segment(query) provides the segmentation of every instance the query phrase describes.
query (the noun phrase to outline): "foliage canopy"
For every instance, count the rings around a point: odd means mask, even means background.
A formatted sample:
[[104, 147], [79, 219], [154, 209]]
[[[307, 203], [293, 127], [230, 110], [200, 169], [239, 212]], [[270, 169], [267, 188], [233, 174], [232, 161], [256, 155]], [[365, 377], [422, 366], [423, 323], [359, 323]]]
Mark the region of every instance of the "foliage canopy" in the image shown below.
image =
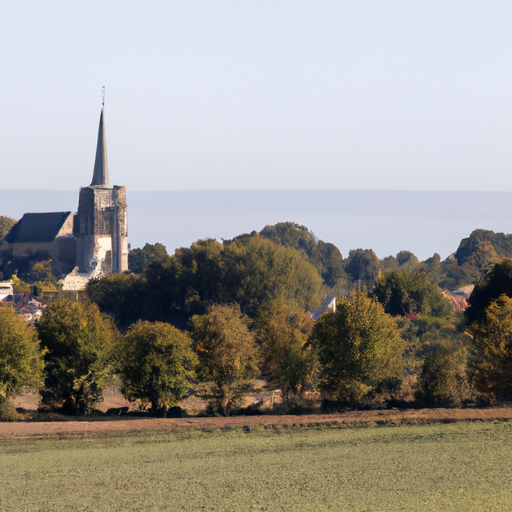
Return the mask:
[[381, 304], [361, 291], [353, 291], [351, 295], [338, 300], [336, 313], [324, 316], [315, 324], [311, 338], [317, 351], [322, 370], [322, 386], [331, 392], [334, 399], [359, 402], [382, 382], [390, 378], [399, 377], [404, 366], [403, 354], [406, 344], [400, 336], [395, 320], [385, 312]]
[[502, 294], [512, 298], [512, 260], [506, 259], [501, 262], [496, 264], [485, 274], [478, 280], [472, 293], [468, 301], [468, 307], [465, 312], [465, 316], [467, 324], [478, 322], [485, 320], [486, 315], [485, 311], [492, 301], [497, 300]]
[[425, 272], [410, 272], [403, 270], [389, 270], [383, 275], [379, 275], [377, 282], [372, 294], [384, 307], [385, 311], [393, 316], [418, 315], [441, 317], [449, 317], [453, 312], [452, 307], [442, 294], [437, 285], [431, 282]]
[[9, 307], [0, 308], [0, 402], [9, 398], [16, 393], [37, 390], [43, 381], [43, 360], [36, 329], [32, 326], [27, 325], [25, 321], [15, 313], [14, 309]]
[[344, 264], [342, 256], [339, 250], [334, 244], [328, 243], [318, 240], [313, 233], [304, 226], [291, 222], [283, 222], [273, 225], [267, 225], [259, 234], [263, 237], [267, 238], [276, 243], [284, 246], [293, 248], [307, 256], [309, 262], [315, 266], [327, 286], [332, 287], [344, 283], [345, 279]]
[[16, 220], [10, 217], [6, 216], [0, 216], [0, 246], [4, 241], [4, 239], [9, 232], [12, 228], [17, 222]]
[[264, 376], [272, 383], [278, 386], [282, 393], [285, 404], [305, 390], [307, 386], [312, 384], [313, 377], [318, 369], [317, 358], [312, 346], [308, 342], [314, 323], [309, 314], [300, 309], [281, 300], [275, 300], [262, 308], [258, 317], [255, 322], [255, 328], [262, 352]]
[[193, 337], [196, 351], [200, 361], [199, 373], [203, 380], [213, 382], [213, 393], [216, 401], [217, 407], [222, 413], [227, 415], [238, 403], [242, 393], [249, 380], [256, 376], [258, 372], [259, 353], [253, 333], [249, 330], [248, 323], [249, 319], [241, 313], [238, 305], [213, 305], [205, 315], [196, 315], [192, 317], [193, 331]]
[[59, 299], [51, 304], [38, 322], [37, 327], [42, 346], [45, 350], [45, 385], [42, 393], [44, 402], [49, 405], [62, 407], [64, 411], [80, 414], [87, 413], [94, 405], [102, 400], [102, 392], [113, 372], [113, 363], [116, 347], [117, 332], [110, 318], [100, 312], [95, 304], [76, 302], [66, 299]]
[[470, 391], [467, 371], [468, 353], [465, 347], [461, 345], [457, 345], [449, 342], [446, 342], [439, 345], [432, 351], [426, 355], [421, 370], [419, 378], [419, 388], [423, 399], [428, 402], [438, 404], [453, 404], [458, 405], [470, 397]]
[[512, 298], [502, 294], [498, 299], [492, 301], [485, 309], [480, 321], [472, 323], [467, 330], [472, 339], [473, 355], [472, 366], [474, 382], [478, 390], [494, 398], [512, 398]]
[[138, 399], [151, 404], [152, 411], [163, 410], [165, 416], [167, 410], [188, 394], [193, 385], [192, 380], [195, 376], [194, 367], [198, 361], [192, 349], [192, 341], [189, 335], [168, 324], [159, 322], [152, 323], [145, 321], [139, 321], [130, 327], [123, 340], [120, 358], [120, 373], [122, 384], [122, 392], [127, 399], [132, 401]]
[[345, 264], [345, 270], [348, 276], [352, 281], [369, 290], [373, 288], [374, 283], [378, 275], [380, 267], [380, 261], [372, 249], [357, 249], [350, 251]]
[[135, 273], [142, 273], [148, 266], [152, 262], [168, 255], [166, 248], [163, 244], [159, 243], [152, 244], [146, 243], [143, 248], [135, 248], [129, 252], [128, 259], [129, 269]]
[[276, 244], [267, 239], [259, 237], [247, 238], [223, 243], [210, 239], [197, 241], [189, 248], [179, 248], [173, 256], [165, 256], [150, 262], [142, 274], [107, 277], [88, 283], [87, 292], [90, 299], [99, 305], [102, 311], [112, 314], [120, 327], [127, 327], [130, 320], [168, 321], [179, 327], [186, 327], [192, 315], [205, 313], [210, 305], [238, 302], [244, 313], [254, 318], [262, 304], [277, 297], [299, 304], [304, 309], [316, 307], [321, 300], [322, 280], [315, 268], [296, 250]]

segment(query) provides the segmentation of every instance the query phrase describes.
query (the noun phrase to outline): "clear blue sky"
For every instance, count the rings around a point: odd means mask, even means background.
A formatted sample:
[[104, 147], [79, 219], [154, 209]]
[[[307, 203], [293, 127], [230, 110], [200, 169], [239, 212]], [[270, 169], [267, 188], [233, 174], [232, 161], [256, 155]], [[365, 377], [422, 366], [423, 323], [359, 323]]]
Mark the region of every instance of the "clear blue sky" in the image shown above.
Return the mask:
[[146, 2], [125, 0], [49, 1], [2, 2], [0, 13], [0, 164], [2, 189], [76, 189], [91, 182], [102, 84], [106, 86], [106, 130], [111, 181], [134, 190], [317, 188], [435, 190], [512, 190], [512, 5], [511, 1], [390, 0], [314, 1], [290, 0], [165, 0]]

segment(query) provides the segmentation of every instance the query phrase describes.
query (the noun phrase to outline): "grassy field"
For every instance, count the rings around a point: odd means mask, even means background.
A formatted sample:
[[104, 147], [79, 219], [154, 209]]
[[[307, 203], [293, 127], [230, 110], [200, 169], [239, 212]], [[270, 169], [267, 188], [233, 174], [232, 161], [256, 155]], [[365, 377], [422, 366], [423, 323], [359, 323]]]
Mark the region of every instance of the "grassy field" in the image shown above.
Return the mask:
[[241, 429], [220, 432], [188, 431], [179, 433], [141, 432], [79, 438], [0, 439], [0, 510], [58, 511], [71, 510], [97, 511], [106, 510], [138, 511], [163, 510], [188, 511], [332, 511], [336, 510], [375, 511], [416, 510], [425, 511], [458, 510], [471, 511], [510, 510], [512, 506], [512, 422], [482, 422], [370, 428], [262, 429], [249, 431]]

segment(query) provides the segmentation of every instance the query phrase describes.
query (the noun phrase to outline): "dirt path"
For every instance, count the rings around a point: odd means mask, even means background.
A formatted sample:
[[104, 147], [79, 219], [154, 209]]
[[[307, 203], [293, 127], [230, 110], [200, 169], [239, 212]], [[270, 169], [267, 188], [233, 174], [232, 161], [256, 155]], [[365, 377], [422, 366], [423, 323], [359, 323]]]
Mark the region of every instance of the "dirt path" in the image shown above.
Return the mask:
[[243, 416], [224, 418], [217, 417], [205, 418], [134, 419], [111, 421], [73, 421], [51, 422], [0, 422], [0, 437], [23, 437], [37, 435], [57, 435], [71, 433], [93, 433], [138, 430], [175, 430], [187, 428], [222, 428], [232, 426], [306, 425], [326, 423], [330, 422], [349, 425], [371, 425], [388, 424], [407, 422], [414, 423], [428, 421], [464, 421], [487, 420], [512, 420], [512, 406], [476, 409], [434, 409], [400, 410], [354, 411], [338, 414], [323, 415], [285, 416]]

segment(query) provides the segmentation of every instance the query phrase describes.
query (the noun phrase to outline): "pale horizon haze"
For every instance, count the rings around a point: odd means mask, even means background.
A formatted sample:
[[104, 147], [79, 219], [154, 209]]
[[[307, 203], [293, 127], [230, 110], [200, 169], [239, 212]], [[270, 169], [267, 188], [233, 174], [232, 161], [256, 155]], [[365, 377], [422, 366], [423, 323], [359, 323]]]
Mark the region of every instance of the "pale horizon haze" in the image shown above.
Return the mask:
[[318, 1], [180, 1], [32, 2], [3, 2], [0, 12], [0, 91], [1, 189], [74, 190], [91, 182], [102, 89], [106, 85], [106, 124], [110, 182], [127, 186], [128, 192], [153, 190], [326, 189], [512, 191], [512, 3], [503, 1]]

